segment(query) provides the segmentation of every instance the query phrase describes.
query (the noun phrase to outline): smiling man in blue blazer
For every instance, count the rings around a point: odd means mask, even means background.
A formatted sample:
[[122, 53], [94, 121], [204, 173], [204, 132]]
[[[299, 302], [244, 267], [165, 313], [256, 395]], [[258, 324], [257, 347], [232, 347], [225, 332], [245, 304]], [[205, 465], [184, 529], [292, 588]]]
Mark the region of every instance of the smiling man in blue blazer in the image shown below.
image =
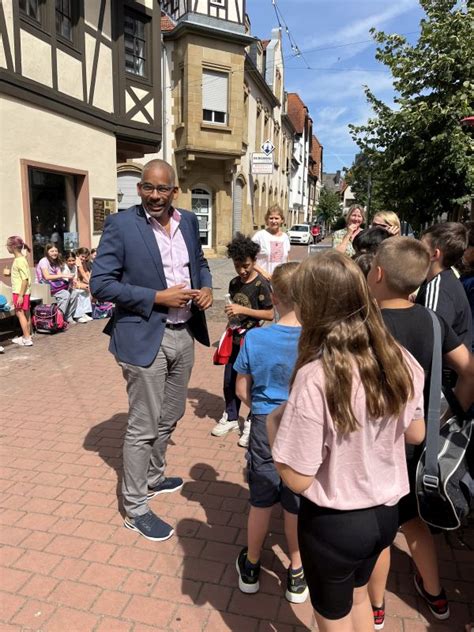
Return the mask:
[[204, 312], [212, 305], [212, 279], [200, 242], [198, 221], [194, 213], [174, 208], [173, 202], [178, 192], [174, 170], [167, 162], [154, 160], [145, 165], [138, 189], [142, 204], [108, 217], [94, 263], [90, 285], [91, 292], [97, 299], [115, 302], [115, 311], [105, 330], [111, 336], [109, 348], [118, 361], [126, 381], [129, 404], [128, 424], [123, 447], [123, 501], [125, 514], [124, 525], [153, 541], [167, 540], [173, 533], [173, 528], [153, 513], [147, 502], [156, 495], [180, 490], [184, 482], [179, 477], [165, 477], [167, 443], [177, 423], [185, 411], [187, 388], [194, 360], [194, 339], [209, 347], [209, 339]]

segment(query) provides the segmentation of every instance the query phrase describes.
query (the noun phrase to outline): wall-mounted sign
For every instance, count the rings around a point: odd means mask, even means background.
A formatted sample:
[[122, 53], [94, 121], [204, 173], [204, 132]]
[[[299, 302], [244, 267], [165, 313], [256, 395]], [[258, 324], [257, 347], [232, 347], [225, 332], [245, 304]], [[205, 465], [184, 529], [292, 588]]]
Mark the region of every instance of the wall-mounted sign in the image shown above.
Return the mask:
[[92, 198], [93, 208], [93, 230], [94, 234], [101, 233], [103, 230], [106, 217], [111, 214], [116, 212], [116, 199], [96, 198]]
[[275, 147], [271, 141], [272, 140], [266, 140], [261, 146], [262, 151], [265, 155], [270, 156], [273, 152], [275, 148]]
[[267, 155], [264, 153], [256, 153], [251, 153], [251, 173], [254, 175], [259, 175], [272, 174], [274, 166], [274, 160], [272, 155]]

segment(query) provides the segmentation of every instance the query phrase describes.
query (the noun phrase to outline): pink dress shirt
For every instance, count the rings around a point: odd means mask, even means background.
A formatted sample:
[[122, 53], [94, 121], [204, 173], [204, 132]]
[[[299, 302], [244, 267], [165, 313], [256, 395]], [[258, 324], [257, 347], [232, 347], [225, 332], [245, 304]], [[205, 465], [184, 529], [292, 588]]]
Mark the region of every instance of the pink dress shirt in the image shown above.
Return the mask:
[[[182, 283], [186, 284], [186, 288], [191, 289], [189, 262], [189, 254], [182, 234], [179, 225], [181, 218], [181, 214], [174, 208], [170, 220], [170, 234], [166, 231], [164, 227], [145, 210], [145, 213], [153, 230], [162, 261], [165, 278], [168, 288]], [[168, 323], [175, 324], [187, 322], [191, 316], [191, 301], [184, 308], [169, 308], [167, 320]]]

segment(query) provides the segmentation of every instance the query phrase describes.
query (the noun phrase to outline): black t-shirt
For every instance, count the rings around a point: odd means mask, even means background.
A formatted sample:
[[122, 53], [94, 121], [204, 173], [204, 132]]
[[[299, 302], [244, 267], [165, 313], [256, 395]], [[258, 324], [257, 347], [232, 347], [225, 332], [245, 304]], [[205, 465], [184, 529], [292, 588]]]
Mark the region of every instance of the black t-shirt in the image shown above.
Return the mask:
[[[261, 275], [257, 273], [257, 277], [252, 281], [248, 283], [244, 283], [239, 276], [232, 279], [229, 284], [229, 293], [233, 302], [251, 309], [262, 310], [270, 309], [273, 307], [271, 295], [271, 288], [269, 282]], [[240, 327], [248, 330], [258, 325], [259, 320], [249, 316], [239, 316], [240, 320]]]
[[[432, 355], [434, 339], [433, 334], [433, 325], [430, 314], [423, 306], [415, 304], [411, 307], [398, 309], [382, 309], [381, 313], [386, 326], [395, 339], [412, 354], [422, 367], [425, 373], [424, 401], [425, 407], [425, 416], [428, 405]], [[441, 339], [443, 356], [461, 345], [461, 341], [441, 315], [437, 314], [441, 329]]]
[[435, 276], [431, 281], [422, 283], [416, 299], [416, 303], [422, 305], [436, 312], [439, 316], [443, 317], [446, 322], [454, 331], [462, 344], [463, 342], [469, 350], [471, 348], [472, 338], [472, 319], [470, 307], [467, 297], [462, 284], [450, 268], [443, 271]]

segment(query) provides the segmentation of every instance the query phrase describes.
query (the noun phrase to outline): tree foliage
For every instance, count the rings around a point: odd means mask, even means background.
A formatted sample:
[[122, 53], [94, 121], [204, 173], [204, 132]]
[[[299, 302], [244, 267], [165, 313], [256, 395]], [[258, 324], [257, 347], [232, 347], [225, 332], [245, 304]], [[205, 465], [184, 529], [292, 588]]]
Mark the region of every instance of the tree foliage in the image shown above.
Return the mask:
[[340, 201], [338, 194], [329, 190], [324, 186], [321, 191], [317, 211], [318, 218], [322, 219], [329, 226], [341, 212]]
[[474, 12], [472, 2], [468, 6], [455, 0], [419, 0], [427, 17], [421, 21], [418, 43], [411, 45], [403, 36], [396, 34], [388, 35], [381, 31], [371, 31], [377, 43], [376, 59], [390, 69], [396, 94], [393, 108], [382, 102], [365, 86], [365, 94], [374, 114], [365, 125], [351, 127], [352, 136], [362, 151], [364, 159], [355, 162], [349, 171], [348, 178], [359, 202], [365, 202], [369, 172], [372, 180], [372, 209], [389, 208], [416, 225], [435, 218], [445, 212], [450, 213], [471, 198], [474, 182], [474, 146], [472, 129], [461, 125], [461, 119], [474, 113], [474, 62], [472, 33]]

